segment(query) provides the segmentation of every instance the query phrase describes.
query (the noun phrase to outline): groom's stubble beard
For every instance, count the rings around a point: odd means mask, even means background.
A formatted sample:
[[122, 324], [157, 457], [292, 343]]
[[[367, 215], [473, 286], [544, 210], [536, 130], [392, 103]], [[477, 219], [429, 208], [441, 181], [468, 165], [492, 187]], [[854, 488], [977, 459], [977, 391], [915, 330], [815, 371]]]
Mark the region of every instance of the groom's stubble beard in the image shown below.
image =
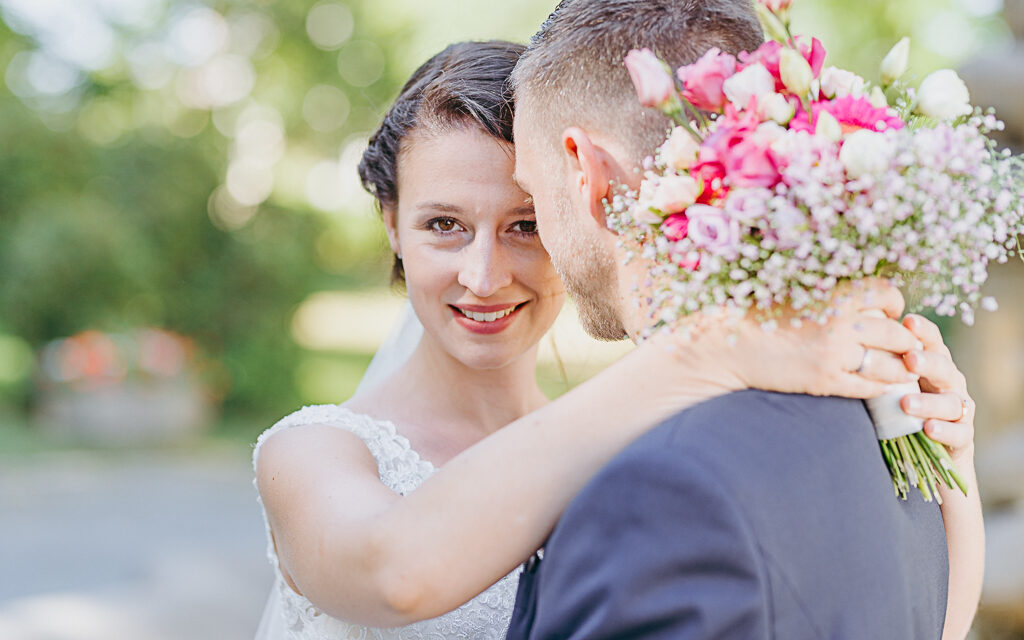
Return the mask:
[[600, 239], [587, 234], [581, 227], [572, 209], [573, 202], [563, 194], [555, 206], [559, 227], [557, 231], [558, 244], [549, 250], [553, 265], [562, 279], [567, 291], [576, 304], [581, 325], [589, 335], [599, 340], [618, 341], [628, 337], [621, 315], [616, 257]]

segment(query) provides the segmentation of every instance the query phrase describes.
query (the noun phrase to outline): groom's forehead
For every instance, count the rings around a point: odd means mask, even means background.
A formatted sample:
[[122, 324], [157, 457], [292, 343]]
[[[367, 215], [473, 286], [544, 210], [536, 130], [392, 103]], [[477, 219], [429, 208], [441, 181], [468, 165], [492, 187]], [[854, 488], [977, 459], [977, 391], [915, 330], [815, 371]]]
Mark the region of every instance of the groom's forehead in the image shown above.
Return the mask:
[[526, 116], [524, 111], [517, 107], [515, 116], [514, 127], [515, 168], [512, 178], [515, 183], [525, 191], [525, 173], [530, 169], [529, 165], [531, 156], [530, 151], [534, 143], [533, 139], [536, 134], [536, 127], [528, 124], [533, 121]]
[[530, 194], [529, 183], [525, 180], [523, 175], [524, 163], [520, 158], [518, 153], [515, 163], [515, 169], [511, 177], [514, 184], [521, 190], [526, 193]]

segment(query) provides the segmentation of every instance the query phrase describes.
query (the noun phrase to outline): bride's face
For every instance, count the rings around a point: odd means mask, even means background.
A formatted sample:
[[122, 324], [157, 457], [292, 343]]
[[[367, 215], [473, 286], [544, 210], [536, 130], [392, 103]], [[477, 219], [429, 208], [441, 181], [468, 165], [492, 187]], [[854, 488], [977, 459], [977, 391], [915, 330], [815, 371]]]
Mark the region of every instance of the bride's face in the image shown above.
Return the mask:
[[489, 369], [504, 367], [532, 350], [554, 321], [564, 300], [564, 289], [538, 237], [534, 209], [528, 198], [512, 181], [514, 162], [512, 147], [470, 127], [434, 134], [413, 134], [398, 163], [398, 210], [384, 212], [392, 247], [402, 258], [409, 297], [429, 339], [435, 341], [449, 354], [472, 368]]

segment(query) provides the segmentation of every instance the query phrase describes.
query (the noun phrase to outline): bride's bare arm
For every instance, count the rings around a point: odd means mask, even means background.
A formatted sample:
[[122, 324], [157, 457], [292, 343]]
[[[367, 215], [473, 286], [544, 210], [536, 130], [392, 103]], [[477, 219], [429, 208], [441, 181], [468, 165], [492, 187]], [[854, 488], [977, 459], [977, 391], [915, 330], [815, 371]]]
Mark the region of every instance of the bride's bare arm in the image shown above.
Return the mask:
[[[415, 491], [401, 498], [380, 483], [376, 463], [358, 437], [329, 426], [296, 427], [272, 435], [261, 448], [257, 477], [283, 568], [296, 588], [329, 615], [372, 626], [397, 626], [440, 615], [471, 599], [514, 568], [540, 546], [573, 496], [611, 457], [651, 427], [676, 412], [717, 395], [751, 386], [776, 390], [868, 397], [879, 394], [885, 382], [906, 376], [905, 368], [874, 358], [874, 381], [850, 372], [860, 365], [866, 346], [902, 354], [913, 349], [915, 337], [895, 321], [858, 316], [855, 309], [827, 326], [784, 327], [768, 334], [756, 328], [702, 330], [692, 341], [664, 335], [646, 342], [605, 371], [545, 407], [517, 421], [458, 455]], [[894, 317], [902, 312], [902, 297], [887, 289], [870, 302]]]
[[[743, 386], [728, 375], [698, 373], [721, 369], [705, 365], [681, 376], [676, 358], [690, 355], [669, 352], [665, 344], [652, 342], [642, 345], [597, 376], [543, 408], [511, 424], [457, 456], [411, 494], [401, 498], [379, 483], [377, 465], [362, 442], [352, 434], [327, 426], [296, 427], [275, 434], [263, 444], [258, 463], [258, 482], [283, 567], [301, 593], [330, 615], [362, 624], [390, 627], [440, 615], [471, 599], [520, 563], [543, 543], [565, 506], [594, 473], [615, 454], [644, 431], [681, 408]], [[668, 375], [687, 379], [669, 397], [663, 377]]]
[[904, 396], [901, 404], [907, 413], [926, 419], [925, 430], [929, 437], [948, 446], [954, 464], [968, 484], [968, 496], [941, 485], [942, 514], [946, 532], [949, 561], [949, 584], [943, 640], [963, 640], [968, 634], [978, 606], [983, 580], [985, 541], [982, 511], [974, 465], [974, 425], [975, 405], [969, 396], [965, 378], [956, 367], [937, 327], [922, 316], [910, 315], [903, 322], [920, 340], [925, 348], [906, 354], [907, 368], [921, 376], [921, 385], [926, 394]]

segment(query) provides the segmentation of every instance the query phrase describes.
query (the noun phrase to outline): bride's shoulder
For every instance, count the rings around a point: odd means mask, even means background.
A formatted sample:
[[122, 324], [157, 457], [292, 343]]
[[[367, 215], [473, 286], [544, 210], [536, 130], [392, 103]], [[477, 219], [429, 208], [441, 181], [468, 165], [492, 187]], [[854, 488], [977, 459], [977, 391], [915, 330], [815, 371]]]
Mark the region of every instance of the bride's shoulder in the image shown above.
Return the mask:
[[[361, 440], [363, 448], [369, 447], [372, 453], [376, 449], [372, 445], [383, 439], [394, 437], [395, 432], [393, 424], [381, 421], [342, 405], [330, 404], [306, 406], [284, 417], [262, 433], [255, 443], [253, 455], [253, 465], [257, 467], [260, 454], [266, 444], [275, 436], [285, 432], [289, 433], [288, 439], [329, 439], [335, 442], [349, 442], [358, 448]], [[340, 433], [350, 434], [358, 439], [343, 436], [339, 439], [335, 434]], [[279, 443], [283, 438], [275, 438]]]
[[403, 494], [413, 489], [434, 471], [434, 467], [413, 449], [409, 440], [398, 431], [394, 423], [357, 410], [361, 405], [318, 405], [303, 408], [285, 417], [259, 436], [253, 452], [253, 464], [258, 485], [260, 478], [271, 477], [281, 470], [294, 470], [297, 466], [308, 470], [314, 467], [338, 471], [342, 469], [360, 474], [372, 475], [397, 492]]

